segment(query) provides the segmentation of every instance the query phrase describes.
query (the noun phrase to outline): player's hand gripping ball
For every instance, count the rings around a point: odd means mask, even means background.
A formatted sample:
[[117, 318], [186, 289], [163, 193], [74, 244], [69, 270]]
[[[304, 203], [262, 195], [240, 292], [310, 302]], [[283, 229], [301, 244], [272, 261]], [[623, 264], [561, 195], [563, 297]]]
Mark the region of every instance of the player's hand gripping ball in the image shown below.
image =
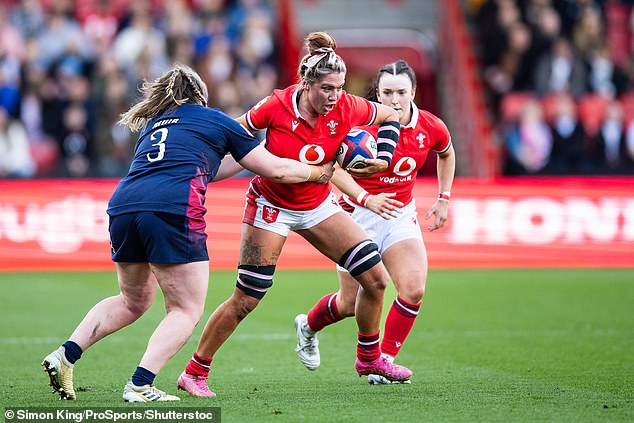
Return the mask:
[[361, 169], [368, 166], [364, 161], [366, 159], [375, 159], [377, 154], [377, 142], [373, 135], [362, 129], [352, 129], [346, 136], [340, 146], [336, 156], [337, 163], [344, 169]]

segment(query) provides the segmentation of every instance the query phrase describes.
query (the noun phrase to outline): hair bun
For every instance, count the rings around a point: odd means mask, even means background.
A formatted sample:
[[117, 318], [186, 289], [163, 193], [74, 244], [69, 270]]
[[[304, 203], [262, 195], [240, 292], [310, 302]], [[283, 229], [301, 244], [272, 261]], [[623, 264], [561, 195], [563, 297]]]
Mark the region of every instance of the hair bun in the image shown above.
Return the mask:
[[323, 48], [327, 48], [333, 51], [336, 49], [336, 42], [334, 38], [329, 34], [325, 32], [311, 32], [305, 39], [307, 44], [307, 48], [310, 55], [315, 55], [313, 54], [319, 53], [318, 50]]

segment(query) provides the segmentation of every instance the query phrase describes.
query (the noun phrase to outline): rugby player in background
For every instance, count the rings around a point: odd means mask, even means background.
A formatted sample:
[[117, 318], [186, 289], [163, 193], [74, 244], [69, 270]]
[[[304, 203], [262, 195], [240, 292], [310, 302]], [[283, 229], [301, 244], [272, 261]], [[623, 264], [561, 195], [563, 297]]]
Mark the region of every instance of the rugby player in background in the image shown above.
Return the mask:
[[[455, 169], [455, 156], [448, 129], [438, 117], [417, 107], [414, 101], [416, 82], [414, 71], [405, 61], [400, 60], [380, 67], [368, 97], [392, 108], [398, 112], [401, 125], [400, 137], [390, 166], [384, 171], [365, 178], [355, 178], [337, 166], [332, 181], [344, 194], [341, 200], [343, 206], [350, 211], [353, 218], [378, 246], [385, 266], [397, 290], [397, 295], [387, 315], [381, 346], [382, 356], [392, 363], [404, 343], [419, 313], [425, 288], [428, 264], [426, 251], [417, 217], [413, 193], [417, 173], [424, 164], [430, 149], [437, 153], [438, 197], [427, 213], [425, 219], [434, 218], [427, 228], [430, 232], [445, 225]], [[355, 314], [359, 285], [345, 268], [338, 266], [340, 290], [322, 297], [309, 312], [296, 316], [297, 353], [303, 364], [311, 371], [320, 366], [317, 332], [329, 325]], [[369, 374], [368, 381], [372, 384], [387, 384], [393, 382], [378, 374]], [[376, 136], [377, 127], [365, 128]]]

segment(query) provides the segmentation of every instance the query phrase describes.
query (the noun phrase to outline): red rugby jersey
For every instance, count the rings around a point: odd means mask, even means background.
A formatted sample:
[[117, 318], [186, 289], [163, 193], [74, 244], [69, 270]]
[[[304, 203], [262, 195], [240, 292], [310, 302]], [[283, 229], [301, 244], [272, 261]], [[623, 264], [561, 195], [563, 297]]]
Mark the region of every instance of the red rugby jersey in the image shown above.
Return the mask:
[[[276, 90], [247, 112], [246, 117], [249, 126], [254, 130], [267, 129], [265, 146], [273, 155], [298, 160], [305, 163], [318, 165], [334, 160], [340, 144], [351, 128], [373, 124], [377, 113], [376, 105], [364, 98], [348, 94], [344, 91], [333, 109], [325, 115], [320, 115], [314, 128], [309, 125], [300, 115], [297, 105], [299, 86], [294, 85], [282, 90]], [[293, 210], [312, 210], [322, 203], [327, 197], [331, 189], [330, 184], [305, 183], [289, 184], [280, 184], [256, 175], [251, 183], [255, 189], [274, 205]]]
[[[367, 178], [355, 178], [356, 182], [370, 194], [378, 194], [382, 192], [396, 193], [395, 199], [407, 205], [412, 199], [412, 192], [415, 184], [417, 172], [423, 165], [430, 149], [440, 153], [445, 152], [451, 146], [451, 140], [449, 132], [443, 121], [428, 111], [418, 109], [416, 105], [412, 102], [412, 118], [409, 124], [401, 127], [399, 140], [391, 163], [386, 170]], [[365, 128], [376, 137], [378, 130], [377, 126]]]

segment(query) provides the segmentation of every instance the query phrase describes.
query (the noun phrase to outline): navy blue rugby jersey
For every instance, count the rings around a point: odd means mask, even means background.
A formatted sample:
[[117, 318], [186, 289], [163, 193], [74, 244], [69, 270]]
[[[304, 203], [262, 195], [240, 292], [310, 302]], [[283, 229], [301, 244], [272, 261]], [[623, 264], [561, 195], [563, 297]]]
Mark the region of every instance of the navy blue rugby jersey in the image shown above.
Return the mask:
[[135, 147], [135, 154], [128, 175], [120, 181], [108, 204], [107, 213], [111, 216], [140, 211], [155, 211], [183, 215], [193, 218], [202, 218], [205, 212], [204, 204], [207, 185], [217, 173], [222, 158], [229, 152], [236, 160], [242, 159], [246, 154], [259, 145], [259, 141], [251, 135], [237, 122], [219, 110], [197, 105], [185, 104], [149, 121], [140, 134]]

